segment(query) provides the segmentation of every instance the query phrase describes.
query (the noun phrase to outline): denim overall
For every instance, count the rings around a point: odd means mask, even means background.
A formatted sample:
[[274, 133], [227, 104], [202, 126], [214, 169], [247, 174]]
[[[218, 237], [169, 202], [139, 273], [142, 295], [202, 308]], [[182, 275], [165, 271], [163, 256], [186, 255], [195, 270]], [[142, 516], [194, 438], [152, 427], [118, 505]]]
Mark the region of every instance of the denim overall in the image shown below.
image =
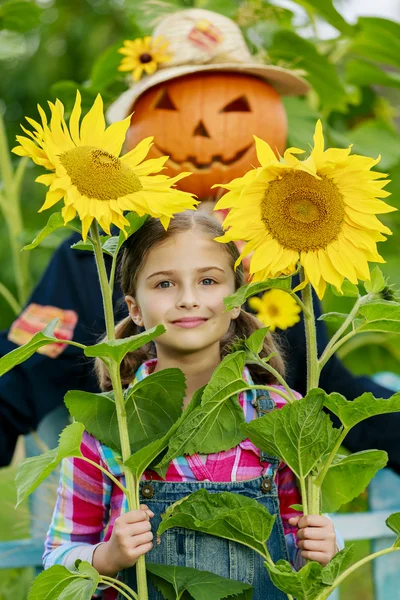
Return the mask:
[[[251, 584], [254, 588], [253, 600], [287, 600], [287, 595], [274, 587], [264, 566], [264, 559], [257, 553], [246, 546], [229, 540], [183, 528], [171, 528], [162, 534], [160, 545], [154, 538], [152, 550], [146, 554], [146, 560], [150, 562], [190, 567], [210, 571], [227, 578]], [[272, 514], [277, 516], [271, 535], [268, 540], [267, 546], [273, 561], [288, 558], [282, 522], [279, 515], [279, 499], [274, 479], [280, 460], [261, 451], [260, 460], [264, 468], [263, 476], [252, 480], [233, 482], [211, 482], [207, 481], [187, 482], [141, 481], [141, 501], [147, 504], [155, 515], [151, 520], [153, 534], [157, 531], [162, 515], [170, 504], [202, 488], [211, 493], [227, 491], [242, 494], [256, 500]], [[267, 392], [261, 391], [254, 402], [259, 417], [273, 409], [275, 405]], [[122, 572], [123, 581], [136, 591], [136, 570], [134, 566]], [[149, 600], [163, 600], [163, 597], [148, 578]], [[120, 594], [117, 600], [124, 600]]]

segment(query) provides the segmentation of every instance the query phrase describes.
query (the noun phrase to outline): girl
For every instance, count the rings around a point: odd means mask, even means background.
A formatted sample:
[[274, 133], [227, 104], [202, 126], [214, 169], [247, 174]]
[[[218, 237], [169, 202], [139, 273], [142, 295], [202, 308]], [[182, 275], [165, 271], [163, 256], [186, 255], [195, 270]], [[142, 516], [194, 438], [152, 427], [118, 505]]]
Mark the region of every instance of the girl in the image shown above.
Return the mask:
[[[330, 520], [322, 516], [302, 517], [289, 507], [301, 501], [292, 472], [275, 458], [261, 453], [248, 439], [233, 449], [215, 454], [178, 457], [171, 462], [164, 482], [151, 470], [145, 474], [141, 489], [143, 500], [150, 500], [140, 510], [128, 511], [126, 500], [119, 488], [97, 469], [76, 457], [63, 460], [57, 503], [45, 546], [44, 563], [45, 569], [57, 563], [72, 568], [77, 558], [89, 561], [103, 575], [114, 576], [118, 573], [130, 587], [135, 587], [135, 562], [143, 553], [152, 562], [194, 567], [253, 584], [255, 600], [284, 600], [287, 596], [272, 586], [260, 555], [246, 547], [223, 539], [180, 528], [168, 530], [161, 538], [161, 543], [153, 545], [153, 532], [157, 530], [161, 515], [171, 503], [201, 488], [212, 492], [231, 491], [255, 498], [273, 514], [278, 514], [268, 546], [273, 561], [288, 558], [297, 569], [307, 558], [326, 564], [337, 551], [334, 528]], [[167, 331], [150, 345], [128, 355], [121, 369], [123, 382], [126, 386], [162, 369], [178, 366], [185, 374], [187, 385], [186, 405], [196, 390], [207, 383], [234, 339], [248, 336], [262, 324], [238, 307], [225, 313], [223, 298], [231, 294], [243, 284], [241, 269], [233, 270], [238, 253], [234, 244], [221, 244], [213, 240], [223, 232], [215, 219], [201, 212], [190, 211], [175, 216], [166, 232], [158, 220], [150, 218], [142, 228], [127, 241], [121, 264], [121, 283], [130, 315], [117, 326], [117, 337], [123, 338], [162, 323]], [[123, 479], [116, 453], [85, 432], [81, 449], [84, 455], [109, 470], [116, 478]], [[285, 404], [278, 394], [259, 394], [249, 391], [238, 396], [246, 421], [256, 418], [264, 411]], [[243, 373], [245, 381], [275, 384], [268, 372], [250, 365]], [[108, 375], [102, 363], [98, 369], [103, 390], [111, 389]], [[277, 350], [268, 335], [261, 355], [266, 356]], [[282, 359], [278, 354], [270, 361], [279, 372], [284, 372]], [[151, 600], [162, 599], [161, 595], [150, 583], [149, 592]], [[116, 598], [115, 590], [108, 588], [103, 591], [103, 599]]]

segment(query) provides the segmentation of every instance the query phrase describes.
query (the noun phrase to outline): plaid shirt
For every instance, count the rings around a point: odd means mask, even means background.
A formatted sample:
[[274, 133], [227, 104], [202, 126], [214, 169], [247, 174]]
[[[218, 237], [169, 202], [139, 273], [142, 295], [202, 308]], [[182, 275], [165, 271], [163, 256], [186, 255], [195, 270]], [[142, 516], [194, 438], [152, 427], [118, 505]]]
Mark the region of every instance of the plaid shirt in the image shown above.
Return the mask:
[[[58, 564], [62, 564], [68, 552], [74, 548], [86, 544], [94, 545], [109, 540], [115, 520], [121, 513], [128, 510], [127, 500], [121, 490], [106, 476], [98, 469], [78, 458], [67, 458], [62, 461], [58, 497], [52, 520], [45, 543], [45, 552], [43, 557], [45, 568]], [[166, 481], [201, 481], [205, 480], [221, 482], [248, 480], [269, 474], [272, 466], [267, 463], [260, 463], [260, 452], [248, 438], [230, 450], [208, 455], [203, 457], [197, 454], [175, 458], [169, 465], [166, 475]], [[275, 481], [277, 486], [282, 520], [290, 559], [295, 566], [298, 561], [298, 552], [295, 535], [297, 530], [288, 524], [289, 517], [299, 514], [289, 506], [302, 503], [294, 475], [285, 464], [281, 463], [276, 474]], [[124, 477], [121, 471], [118, 454], [85, 432], [82, 441], [81, 448], [82, 454], [108, 470], [124, 484]], [[239, 394], [239, 403], [243, 409], [246, 423], [258, 417], [252, 402], [256, 395], [253, 390]], [[136, 373], [136, 381], [142, 380], [154, 370], [156, 359], [143, 364]], [[272, 391], [271, 396], [277, 408], [281, 408], [285, 403], [282, 397]], [[115, 591], [110, 588], [103, 592], [103, 599], [112, 599], [116, 597]], [[155, 472], [144, 472], [143, 479], [161, 479]], [[246, 367], [242, 376], [247, 383], [253, 383]]]

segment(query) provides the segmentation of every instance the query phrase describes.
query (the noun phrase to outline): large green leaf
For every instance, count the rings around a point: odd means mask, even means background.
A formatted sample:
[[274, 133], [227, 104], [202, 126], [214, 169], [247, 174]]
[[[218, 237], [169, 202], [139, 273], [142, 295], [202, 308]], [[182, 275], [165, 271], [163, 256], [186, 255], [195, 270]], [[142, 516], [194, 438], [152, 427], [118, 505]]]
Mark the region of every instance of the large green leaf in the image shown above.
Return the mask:
[[292, 0], [297, 4], [303, 6], [308, 12], [315, 13], [321, 16], [329, 23], [339, 31], [349, 36], [352, 36], [354, 32], [354, 27], [348, 23], [336, 9], [331, 0], [324, 0], [322, 3], [321, 0]]
[[266, 542], [271, 533], [275, 519], [265, 508], [254, 499], [230, 492], [214, 493], [210, 494], [205, 489], [201, 489], [168, 507], [167, 511], [162, 516], [162, 520], [158, 529], [158, 536], [171, 527], [182, 527], [232, 540], [252, 548], [264, 556], [266, 555]]
[[358, 21], [358, 34], [352, 39], [351, 51], [354, 53], [376, 62], [400, 67], [400, 24], [392, 20], [375, 17], [361, 17]]
[[[194, 600], [219, 600], [223, 598], [240, 595], [246, 590], [250, 593], [244, 597], [251, 599], [252, 595], [252, 586], [248, 584], [228, 579], [207, 571], [202, 571], [192, 568], [146, 563], [147, 572], [154, 576], [155, 583], [163, 595], [167, 592], [166, 598], [181, 598], [181, 594], [186, 590]], [[169, 590], [159, 581], [161, 579], [169, 584]]]
[[126, 338], [102, 342], [96, 345], [90, 346], [85, 349], [85, 355], [89, 357], [99, 357], [105, 359], [111, 359], [119, 364], [128, 352], [132, 352], [144, 345], [152, 341], [167, 331], [163, 325], [157, 325], [157, 326], [139, 334]]
[[206, 454], [230, 449], [245, 438], [240, 426], [244, 423], [243, 411], [237, 399], [237, 393], [250, 387], [243, 379], [243, 370], [245, 362], [245, 352], [236, 352], [225, 357], [214, 372], [210, 381], [204, 390], [200, 406], [192, 411], [184, 421], [176, 433], [170, 438], [168, 452], [157, 467], [161, 469], [165, 468], [173, 458], [186, 454], [190, 455], [197, 452]]
[[367, 303], [360, 307], [359, 311], [359, 315], [363, 316], [369, 321], [384, 320], [386, 319], [391, 320], [400, 321], [400, 303], [392, 301], [379, 300], [381, 301], [376, 301]]
[[[181, 426], [185, 419], [199, 406], [204, 388], [204, 387], [196, 391], [187, 407], [184, 410], [179, 418], [167, 433], [161, 439], [157, 439], [136, 451], [124, 464], [133, 472], [136, 479], [140, 479], [143, 473], [159, 456], [168, 446], [169, 441], [172, 436]], [[164, 479], [169, 462], [161, 467], [156, 467], [155, 469]]]
[[322, 116], [315, 109], [310, 106], [306, 99], [297, 97], [287, 96], [281, 98], [287, 114], [288, 124], [288, 146], [306, 149], [313, 145], [313, 137], [315, 130], [315, 125], [317, 121]]
[[80, 562], [77, 570], [72, 571], [60, 565], [56, 565], [42, 572], [34, 581], [29, 593], [28, 600], [90, 600], [95, 592], [100, 582], [100, 574], [88, 563], [84, 562]]
[[290, 65], [294, 66], [298, 69], [302, 69], [306, 72], [305, 77], [310, 83], [318, 94], [321, 104], [325, 111], [330, 111], [334, 109], [340, 111], [346, 109], [346, 93], [339, 76], [336, 68], [325, 55], [319, 53], [315, 45], [311, 42], [303, 38], [292, 31], [286, 30], [280, 30], [274, 35], [272, 46], [268, 47], [268, 52], [274, 62], [283, 61]]
[[25, 459], [18, 466], [15, 480], [16, 484], [18, 501], [17, 506], [21, 502], [38, 487], [41, 482], [57, 467], [63, 458], [70, 457], [82, 457], [80, 446], [82, 437], [84, 430], [84, 426], [80, 423], [73, 423], [64, 428], [60, 435], [58, 447], [40, 455]]
[[92, 67], [90, 77], [92, 87], [96, 89], [101, 93], [103, 89], [114, 83], [116, 78], [118, 75], [118, 67], [122, 60], [122, 56], [118, 51], [123, 45], [123, 39], [116, 41], [112, 46], [110, 46], [97, 58]]
[[386, 525], [397, 535], [397, 539], [395, 543], [394, 544], [395, 547], [400, 547], [400, 512], [398, 512], [390, 515], [386, 520]]
[[273, 289], [282, 289], [286, 291], [291, 291], [291, 276], [285, 276], [279, 278], [267, 280], [263, 282], [256, 282], [240, 287], [233, 295], [224, 298], [225, 307], [227, 311], [231, 310], [236, 307], [241, 306], [248, 298], [266, 290]]
[[43, 330], [34, 334], [30, 341], [0, 358], [0, 377], [17, 365], [22, 363], [32, 356], [38, 349], [46, 345], [58, 342], [58, 340], [53, 333], [58, 322], [57, 318], [51, 321]]
[[[183, 400], [185, 393], [185, 377], [180, 369], [166, 369], [150, 375], [127, 390], [125, 400], [127, 422], [132, 451], [154, 439], [163, 436], [181, 416]], [[83, 423], [88, 432], [113, 449], [121, 452], [120, 440], [116, 407], [112, 393], [95, 394], [81, 391], [69, 391], [65, 397], [65, 403], [71, 415], [77, 420]]]
[[354, 547], [353, 545], [344, 549], [335, 555], [328, 565], [322, 567], [319, 563], [312, 561], [307, 563], [301, 570], [296, 572], [287, 561], [279, 560], [274, 566], [266, 562], [265, 565], [275, 586], [286, 593], [292, 595], [298, 600], [315, 600], [321, 592], [327, 589], [339, 575], [347, 569], [351, 562]]
[[63, 218], [61, 212], [56, 212], [51, 214], [46, 225], [37, 235], [33, 241], [29, 244], [23, 247], [23, 250], [31, 250], [37, 247], [45, 238], [58, 229], [65, 227]]
[[377, 119], [364, 120], [359, 126], [352, 129], [343, 140], [344, 144], [353, 144], [353, 153], [377, 157], [380, 153], [382, 157], [378, 167], [379, 171], [385, 171], [390, 169], [400, 161], [400, 146], [397, 131], [390, 126], [385, 121]]
[[8, 0], [0, 5], [0, 30], [4, 29], [24, 33], [39, 26], [40, 25], [41, 9], [35, 2], [23, 0]]
[[306, 397], [291, 404], [285, 405], [282, 409], [273, 411], [243, 426], [247, 437], [259, 448], [282, 459], [299, 478], [304, 478], [316, 465], [321, 458], [331, 450], [338, 435], [338, 431], [333, 426], [328, 415], [322, 411], [326, 398], [325, 392], [319, 388], [309, 391]]
[[384, 70], [372, 63], [364, 60], [351, 60], [346, 63], [346, 80], [351, 83], [362, 86], [379, 85], [396, 88], [400, 88], [400, 74], [396, 72]]
[[345, 427], [349, 429], [358, 423], [372, 416], [400, 411], [400, 391], [388, 399], [377, 399], [369, 392], [364, 393], [359, 397], [351, 401], [346, 400], [343, 396], [338, 393], [334, 392], [325, 398], [325, 406], [337, 416]]
[[378, 470], [382, 469], [387, 463], [388, 457], [386, 452], [379, 450], [366, 450], [346, 456], [338, 456], [327, 472], [322, 485], [322, 510], [325, 512], [335, 512], [344, 504], [359, 496], [366, 488]]

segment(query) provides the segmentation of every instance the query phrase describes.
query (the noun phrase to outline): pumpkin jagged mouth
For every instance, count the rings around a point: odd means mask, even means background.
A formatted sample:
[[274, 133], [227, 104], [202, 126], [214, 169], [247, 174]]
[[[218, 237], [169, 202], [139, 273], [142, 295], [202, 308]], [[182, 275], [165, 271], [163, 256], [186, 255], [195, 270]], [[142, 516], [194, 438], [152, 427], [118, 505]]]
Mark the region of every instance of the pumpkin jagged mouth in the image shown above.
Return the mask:
[[164, 156], [169, 155], [169, 159], [177, 168], [181, 168], [183, 164], [189, 163], [192, 169], [198, 170], [200, 171], [209, 169], [213, 164], [219, 163], [225, 166], [229, 166], [240, 160], [247, 152], [251, 148], [253, 144], [250, 144], [243, 149], [239, 151], [230, 159], [224, 160], [221, 154], [217, 155], [213, 155], [211, 161], [206, 163], [199, 163], [194, 155], [190, 155], [184, 160], [180, 163], [177, 163], [171, 156], [168, 151], [155, 144], [154, 145]]

